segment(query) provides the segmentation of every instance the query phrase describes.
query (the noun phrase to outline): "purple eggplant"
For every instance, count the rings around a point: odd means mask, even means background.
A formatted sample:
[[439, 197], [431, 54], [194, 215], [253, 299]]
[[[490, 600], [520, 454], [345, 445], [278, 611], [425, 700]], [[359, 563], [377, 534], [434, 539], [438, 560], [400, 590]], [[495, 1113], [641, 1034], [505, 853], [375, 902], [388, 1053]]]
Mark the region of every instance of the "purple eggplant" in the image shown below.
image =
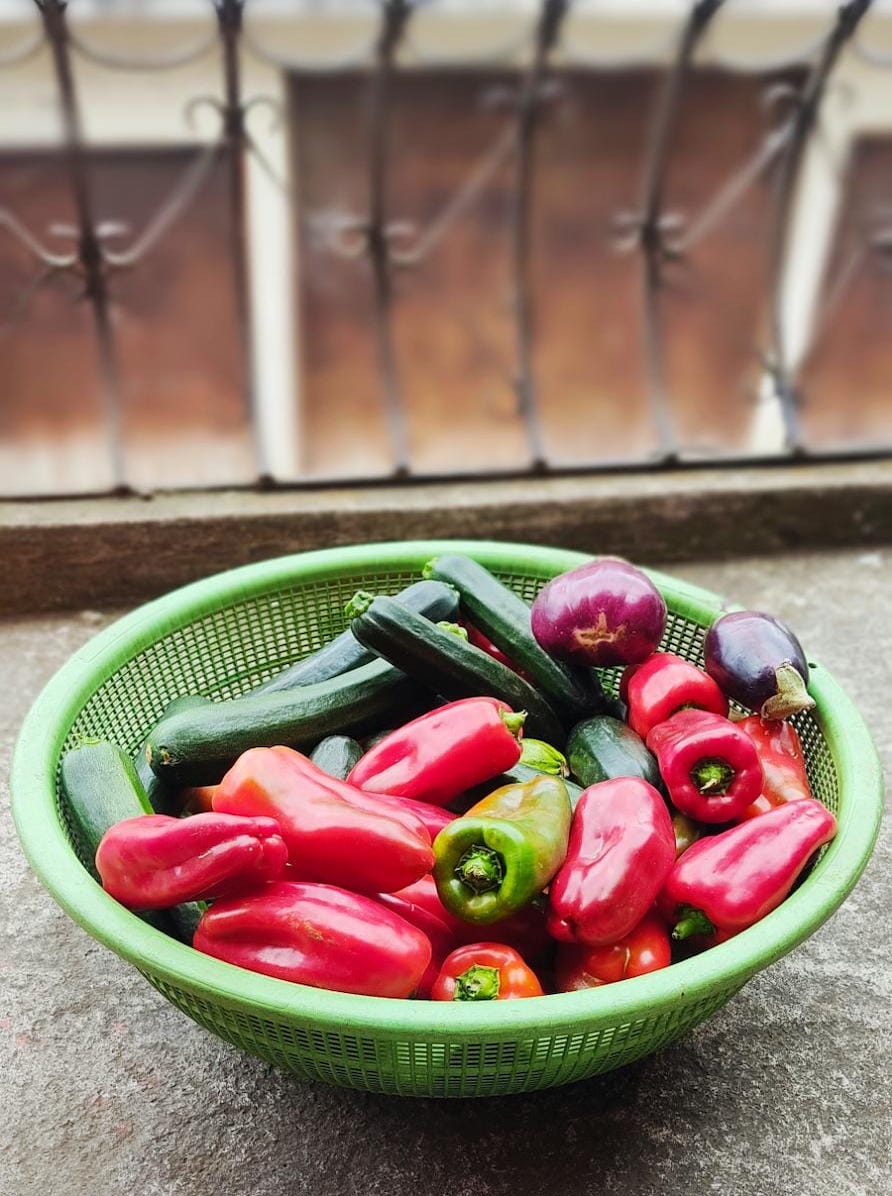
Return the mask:
[[815, 702], [805, 689], [810, 672], [801, 644], [791, 629], [779, 620], [763, 612], [741, 611], [722, 615], [710, 628], [704, 646], [706, 670], [728, 697], [757, 712], [765, 719], [784, 719], [797, 712], [814, 707]]
[[542, 648], [555, 658], [580, 665], [602, 667], [640, 663], [658, 648], [665, 628], [666, 604], [660, 592], [642, 571], [621, 558], [605, 557], [593, 560], [553, 579], [539, 593], [532, 607], [531, 625], [534, 636]]

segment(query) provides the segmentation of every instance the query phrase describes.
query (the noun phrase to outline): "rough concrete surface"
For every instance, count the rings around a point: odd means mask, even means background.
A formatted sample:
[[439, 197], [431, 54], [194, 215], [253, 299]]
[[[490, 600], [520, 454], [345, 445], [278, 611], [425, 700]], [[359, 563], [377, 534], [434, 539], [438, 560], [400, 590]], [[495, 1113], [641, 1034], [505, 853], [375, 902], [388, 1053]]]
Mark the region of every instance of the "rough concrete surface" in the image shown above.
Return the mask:
[[[837, 915], [798, 950], [763, 973], [706, 1025], [660, 1054], [605, 1077], [539, 1095], [460, 1102], [410, 1101], [341, 1091], [292, 1079], [216, 1040], [169, 1005], [138, 974], [79, 930], [39, 887], [18, 850], [5, 793], [0, 812], [0, 891], [6, 918], [0, 962], [2, 1085], [0, 1100], [0, 1193], [4, 1196], [42, 1196], [59, 1192], [97, 1196], [195, 1196], [287, 1193], [482, 1196], [522, 1193], [591, 1192], [662, 1196], [881, 1196], [892, 1191], [892, 996], [891, 839], [888, 821], [865, 877]], [[889, 632], [892, 549], [675, 566], [676, 574], [790, 620], [813, 653], [847, 686], [864, 711], [888, 768], [892, 765], [892, 662]], [[11, 748], [25, 710], [43, 681], [110, 616], [81, 613], [0, 623], [0, 768], [5, 786]]]

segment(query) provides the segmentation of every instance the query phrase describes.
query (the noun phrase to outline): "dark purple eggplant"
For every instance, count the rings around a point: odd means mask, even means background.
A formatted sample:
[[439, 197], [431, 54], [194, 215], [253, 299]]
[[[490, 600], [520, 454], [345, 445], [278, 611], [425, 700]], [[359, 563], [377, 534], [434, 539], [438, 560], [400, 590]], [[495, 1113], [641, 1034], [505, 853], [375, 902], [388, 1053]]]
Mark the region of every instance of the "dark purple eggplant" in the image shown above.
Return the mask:
[[762, 612], [742, 611], [723, 615], [710, 627], [704, 646], [706, 670], [728, 697], [757, 712], [765, 719], [784, 719], [799, 711], [812, 708], [816, 705], [806, 688], [810, 672], [801, 644], [791, 629], [778, 619]]
[[535, 638], [543, 649], [557, 659], [575, 664], [602, 667], [640, 663], [658, 648], [665, 627], [667, 608], [661, 593], [641, 570], [621, 558], [605, 557], [595, 559], [553, 579], [540, 591], [532, 606], [531, 627]]

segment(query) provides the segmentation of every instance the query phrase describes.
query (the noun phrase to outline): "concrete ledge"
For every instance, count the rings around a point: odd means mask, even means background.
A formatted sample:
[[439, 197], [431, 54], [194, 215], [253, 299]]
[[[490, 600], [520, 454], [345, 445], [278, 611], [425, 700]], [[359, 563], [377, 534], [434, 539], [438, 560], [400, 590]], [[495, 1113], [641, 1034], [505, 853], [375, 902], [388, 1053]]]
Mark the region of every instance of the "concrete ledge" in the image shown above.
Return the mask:
[[892, 539], [892, 460], [854, 463], [628, 473], [608, 475], [249, 492], [183, 493], [138, 497], [0, 503], [0, 546], [5, 567], [0, 575], [0, 614], [132, 604], [213, 572], [271, 556], [346, 543], [434, 536], [456, 536], [531, 541], [597, 553], [616, 553], [644, 563], [727, 558], [800, 549], [884, 543]]

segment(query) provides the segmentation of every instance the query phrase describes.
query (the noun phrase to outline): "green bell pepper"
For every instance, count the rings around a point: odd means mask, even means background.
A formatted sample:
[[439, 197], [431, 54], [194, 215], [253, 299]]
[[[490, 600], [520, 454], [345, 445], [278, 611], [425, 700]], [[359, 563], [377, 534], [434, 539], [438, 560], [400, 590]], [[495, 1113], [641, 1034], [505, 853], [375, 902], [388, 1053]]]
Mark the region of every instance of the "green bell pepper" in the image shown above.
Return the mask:
[[494, 923], [524, 906], [545, 888], [560, 867], [566, 855], [572, 814], [567, 788], [561, 779], [543, 774], [523, 783], [511, 784], [496, 790], [438, 833], [434, 843], [435, 864], [433, 873], [441, 901], [449, 911], [468, 922], [484, 925]]

